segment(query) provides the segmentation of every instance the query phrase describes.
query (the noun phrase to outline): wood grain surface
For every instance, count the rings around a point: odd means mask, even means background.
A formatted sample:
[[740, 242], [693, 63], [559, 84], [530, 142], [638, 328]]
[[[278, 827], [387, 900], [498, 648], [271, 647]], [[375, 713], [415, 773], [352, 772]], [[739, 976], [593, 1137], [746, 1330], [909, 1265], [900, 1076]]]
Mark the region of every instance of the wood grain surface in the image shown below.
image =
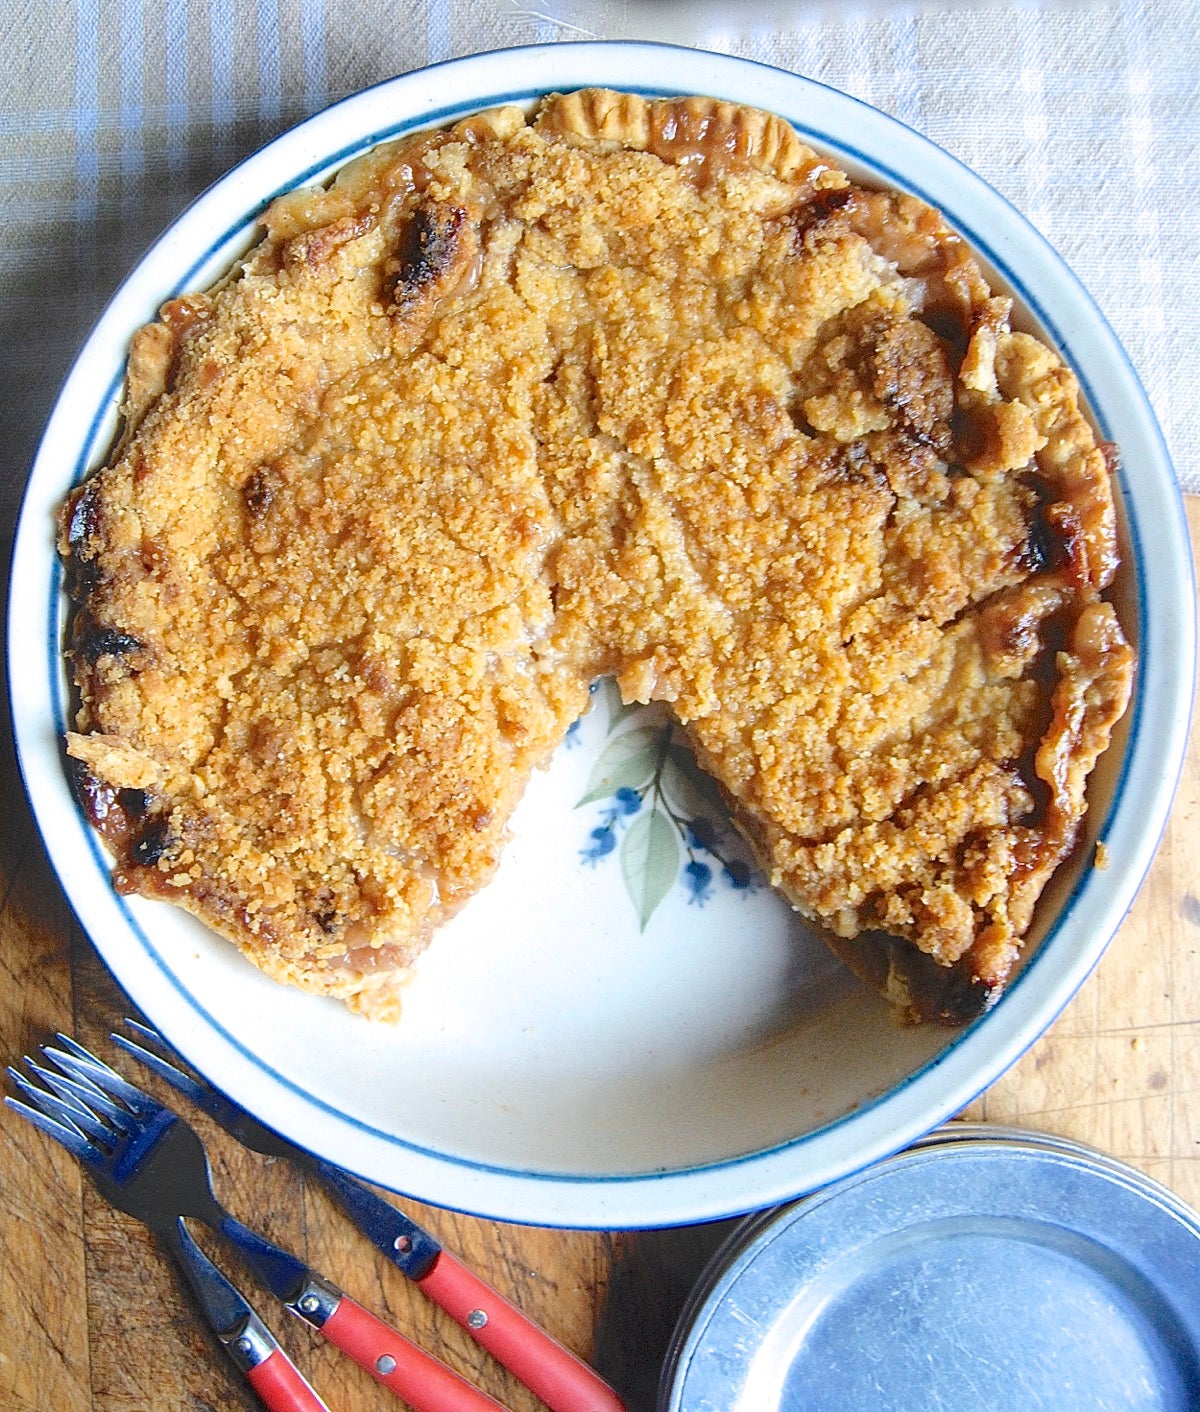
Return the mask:
[[[140, 1225], [105, 1206], [66, 1153], [5, 1109], [0, 1119], [0, 1409], [4, 1412], [196, 1412], [258, 1408], [204, 1332], [170, 1269]], [[1043, 1129], [1083, 1140], [1137, 1166], [1200, 1207], [1200, 740], [1196, 730], [1167, 834], [1138, 900], [1095, 973], [1050, 1031], [968, 1111], [972, 1118]], [[566, 1232], [498, 1224], [406, 1202], [405, 1209], [566, 1344], [597, 1363], [637, 1412], [652, 1409], [661, 1360], [679, 1308], [703, 1264], [726, 1230], [725, 1224], [641, 1233]], [[0, 1055], [12, 1061], [61, 1028], [106, 1052], [105, 1038], [129, 1011], [126, 1002], [74, 922], [45, 859], [17, 775], [5, 722], [0, 803]], [[374, 1257], [327, 1200], [289, 1165], [244, 1152], [208, 1123], [196, 1121], [212, 1155], [215, 1183], [231, 1209], [298, 1253], [365, 1304], [454, 1365], [514, 1412], [534, 1412], [541, 1405], [383, 1261]], [[261, 1306], [281, 1340], [335, 1412], [363, 1412], [400, 1404], [304, 1327], [268, 1308]], [[1188, 497], [1193, 546], [1200, 545], [1200, 498]]]

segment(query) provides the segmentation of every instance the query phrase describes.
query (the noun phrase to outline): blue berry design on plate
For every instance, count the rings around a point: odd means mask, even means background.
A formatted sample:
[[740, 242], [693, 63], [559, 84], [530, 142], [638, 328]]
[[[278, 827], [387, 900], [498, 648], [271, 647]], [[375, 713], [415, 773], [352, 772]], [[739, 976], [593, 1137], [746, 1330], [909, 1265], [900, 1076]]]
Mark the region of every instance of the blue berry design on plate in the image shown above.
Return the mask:
[[580, 852], [586, 862], [594, 863], [613, 851], [616, 846], [619, 829], [623, 821], [640, 810], [643, 802], [640, 792], [623, 785], [612, 797], [613, 802], [603, 813], [599, 824], [591, 832], [589, 842]]
[[752, 889], [755, 877], [747, 846], [733, 828], [716, 785], [700, 770], [672, 722], [654, 708], [625, 708], [617, 704], [611, 715], [607, 739], [577, 807], [593, 804], [603, 805], [579, 855], [590, 866], [616, 855], [626, 888], [643, 931], [656, 909], [675, 886], [680, 886], [689, 905], [704, 906], [720, 885], [745, 893]]

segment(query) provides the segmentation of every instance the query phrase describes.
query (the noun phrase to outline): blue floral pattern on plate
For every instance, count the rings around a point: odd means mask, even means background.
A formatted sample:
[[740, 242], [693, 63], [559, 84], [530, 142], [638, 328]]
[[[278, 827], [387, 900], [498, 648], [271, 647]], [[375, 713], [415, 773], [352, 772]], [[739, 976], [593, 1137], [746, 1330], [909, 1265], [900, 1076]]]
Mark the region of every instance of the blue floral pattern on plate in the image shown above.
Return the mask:
[[603, 805], [579, 855], [591, 866], [615, 855], [642, 931], [672, 888], [680, 887], [690, 905], [704, 906], [719, 884], [743, 893], [753, 890], [756, 876], [746, 843], [732, 825], [716, 784], [700, 770], [676, 726], [656, 707], [624, 706], [613, 682], [607, 680], [593, 687], [593, 695], [604, 693], [609, 716], [606, 738], [577, 807]]

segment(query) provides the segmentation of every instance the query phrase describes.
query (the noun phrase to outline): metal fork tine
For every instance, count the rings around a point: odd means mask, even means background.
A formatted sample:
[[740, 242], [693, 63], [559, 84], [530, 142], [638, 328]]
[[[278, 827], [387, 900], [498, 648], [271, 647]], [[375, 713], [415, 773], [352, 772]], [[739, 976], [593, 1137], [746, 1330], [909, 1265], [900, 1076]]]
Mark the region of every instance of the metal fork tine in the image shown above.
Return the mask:
[[[14, 1086], [35, 1106], [52, 1118], [83, 1131], [81, 1124], [87, 1121], [87, 1116], [80, 1105], [70, 1096], [56, 1095], [39, 1088], [12, 1066], [7, 1066], [7, 1073]], [[37, 1077], [47, 1077], [36, 1065], [25, 1059]]]
[[[271, 1293], [374, 1376], [410, 1403], [502, 1412], [499, 1405], [436, 1358], [404, 1338], [315, 1273], [307, 1264], [240, 1222], [222, 1206], [213, 1190], [208, 1160], [201, 1138], [186, 1120], [124, 1080], [67, 1036], [59, 1036], [61, 1047], [45, 1046], [43, 1052], [64, 1074], [61, 1096], [22, 1082], [19, 1089], [35, 1106], [9, 1100], [24, 1116], [87, 1165], [101, 1194], [119, 1209], [139, 1219], [164, 1240], [182, 1217], [200, 1220], [236, 1249], [244, 1263]], [[122, 1102], [131, 1104], [123, 1113], [129, 1131], [115, 1134], [107, 1147], [92, 1145], [74, 1124], [76, 1106], [92, 1109], [98, 1122]], [[292, 1382], [291, 1406], [318, 1407], [309, 1389], [300, 1397], [300, 1384]], [[429, 1400], [412, 1395], [428, 1386]]]
[[158, 1031], [139, 1021], [126, 1017], [124, 1021], [125, 1026], [142, 1040], [151, 1043], [177, 1060], [183, 1062], [182, 1057], [175, 1048], [168, 1043]]
[[9, 1066], [8, 1073], [15, 1085], [36, 1105], [52, 1117], [68, 1123], [74, 1127], [84, 1136], [110, 1143], [116, 1135], [111, 1128], [104, 1124], [80, 1097], [80, 1086], [40, 1066], [27, 1057], [25, 1061], [30, 1071], [53, 1091], [49, 1093], [28, 1082], [20, 1072]]
[[58, 1030], [55, 1034], [55, 1038], [65, 1051], [75, 1058], [87, 1064], [105, 1067], [99, 1059], [70, 1036]]
[[[118, 1033], [114, 1032], [109, 1036], [121, 1049], [177, 1089], [202, 1106], [207, 1090], [193, 1078], [154, 1052], [132, 1041]], [[152, 1032], [132, 1021], [126, 1020], [127, 1025], [167, 1048], [164, 1041]]]
[[[22, 1060], [32, 1075], [44, 1083], [52, 1083], [61, 1080], [61, 1076], [44, 1068], [26, 1054]], [[9, 1064], [5, 1070], [16, 1085], [36, 1093], [40, 1091], [30, 1084], [26, 1074]], [[68, 1105], [82, 1114], [90, 1112], [78, 1098], [68, 1093], [60, 1093], [59, 1097]]]
[[60, 1052], [74, 1064], [98, 1078], [109, 1079], [124, 1082], [119, 1074], [76, 1040], [60, 1031], [53, 1036]]
[[[114, 1032], [110, 1037], [123, 1050], [188, 1098], [247, 1147], [269, 1156], [295, 1156], [291, 1145], [267, 1128], [256, 1118], [204, 1079], [186, 1071], [181, 1067], [186, 1062], [169, 1043], [148, 1026], [126, 1018], [125, 1024], [146, 1044], [137, 1044]], [[163, 1058], [155, 1049], [163, 1050], [169, 1058]]]
[[85, 1079], [98, 1089], [121, 1100], [136, 1114], [147, 1114], [162, 1108], [150, 1096], [127, 1081], [123, 1077], [70, 1038], [60, 1033], [56, 1037], [62, 1047], [43, 1046], [43, 1052], [73, 1079]]
[[73, 1126], [66, 1126], [37, 1109], [5, 1094], [4, 1102], [35, 1126], [59, 1143], [80, 1161], [88, 1165], [94, 1165], [101, 1156], [97, 1149]]
[[[25, 1057], [30, 1072], [48, 1086], [42, 1089], [10, 1065], [6, 1070], [12, 1082], [29, 1103], [3, 1094], [5, 1104], [68, 1151], [88, 1169], [101, 1193], [116, 1207], [141, 1220], [155, 1232], [186, 1275], [207, 1322], [241, 1373], [269, 1406], [328, 1411], [242, 1295], [193, 1241], [173, 1202], [178, 1196], [188, 1203], [187, 1181], [181, 1181], [180, 1162], [205, 1161], [195, 1134], [165, 1109], [146, 1098], [141, 1117], [127, 1109], [120, 1109], [133, 1134], [129, 1141], [105, 1126], [92, 1109], [104, 1104], [104, 1111], [119, 1108], [89, 1076], [105, 1067], [62, 1035], [65, 1050], [44, 1046], [44, 1052], [67, 1073], [62, 1078]], [[253, 1243], [259, 1239], [222, 1211], [208, 1190], [222, 1233], [236, 1230]], [[259, 1243], [280, 1262], [296, 1266], [307, 1281], [313, 1278], [307, 1267], [265, 1241]], [[168, 1160], [155, 1176], [147, 1169], [139, 1187], [139, 1174], [156, 1151]], [[195, 1146], [175, 1144], [173, 1170], [169, 1153], [171, 1135], [185, 1135]], [[80, 1129], [84, 1127], [107, 1137], [108, 1147], [96, 1146]], [[213, 1213], [196, 1208], [195, 1213], [218, 1229]], [[139, 1138], [150, 1144], [139, 1149]]]
[[50, 1046], [43, 1046], [43, 1052], [65, 1072], [56, 1079], [59, 1085], [67, 1087], [80, 1102], [107, 1120], [119, 1131], [128, 1133], [138, 1126], [137, 1114], [118, 1103], [107, 1093], [90, 1079], [87, 1073], [76, 1068], [72, 1056], [63, 1054]]
[[117, 1072], [70, 1036], [58, 1031], [54, 1037], [58, 1047], [70, 1061], [88, 1073], [92, 1080], [110, 1092], [118, 1093], [122, 1098], [143, 1096]]

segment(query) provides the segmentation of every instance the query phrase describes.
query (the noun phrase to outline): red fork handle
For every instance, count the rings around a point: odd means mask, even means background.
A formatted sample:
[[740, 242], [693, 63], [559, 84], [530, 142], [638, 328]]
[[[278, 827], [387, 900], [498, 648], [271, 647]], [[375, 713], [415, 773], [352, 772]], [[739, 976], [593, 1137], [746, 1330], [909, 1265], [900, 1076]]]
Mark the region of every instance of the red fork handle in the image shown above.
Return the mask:
[[342, 1295], [333, 1310], [318, 1328], [325, 1337], [382, 1384], [401, 1397], [417, 1412], [505, 1412], [500, 1404], [461, 1377], [443, 1363], [414, 1344], [347, 1296]]
[[593, 1370], [444, 1249], [429, 1272], [418, 1281], [420, 1288], [469, 1332], [472, 1337], [540, 1398], [552, 1412], [626, 1412], [616, 1392]]
[[276, 1348], [265, 1360], [246, 1370], [245, 1376], [269, 1412], [329, 1412], [328, 1408], [282, 1351]]

